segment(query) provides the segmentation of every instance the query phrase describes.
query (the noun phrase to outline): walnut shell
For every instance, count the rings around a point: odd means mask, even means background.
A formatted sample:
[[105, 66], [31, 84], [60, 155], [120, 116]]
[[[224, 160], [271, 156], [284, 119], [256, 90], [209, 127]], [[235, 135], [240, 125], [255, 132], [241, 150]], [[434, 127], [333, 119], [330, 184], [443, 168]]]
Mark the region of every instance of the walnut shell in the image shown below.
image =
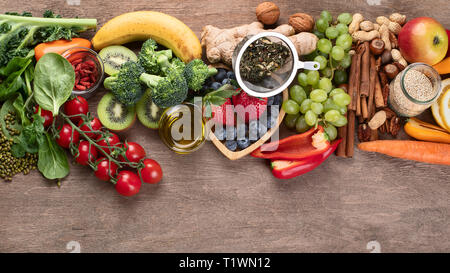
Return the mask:
[[295, 29], [296, 33], [303, 32], [310, 32], [313, 30], [314, 26], [314, 18], [308, 14], [304, 13], [295, 13], [289, 17], [289, 19], [288, 23]]
[[259, 4], [256, 9], [256, 13], [257, 19], [261, 22], [266, 25], [270, 25], [275, 24], [278, 20], [280, 15], [280, 11], [278, 6], [275, 3], [271, 2], [264, 2], [260, 4]]

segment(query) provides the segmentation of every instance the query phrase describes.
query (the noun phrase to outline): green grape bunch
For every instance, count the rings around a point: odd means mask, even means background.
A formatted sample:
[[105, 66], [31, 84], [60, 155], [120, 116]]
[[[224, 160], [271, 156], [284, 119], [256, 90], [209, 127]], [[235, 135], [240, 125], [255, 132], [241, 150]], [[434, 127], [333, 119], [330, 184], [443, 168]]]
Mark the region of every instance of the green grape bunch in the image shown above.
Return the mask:
[[347, 105], [351, 103], [351, 98], [344, 89], [336, 87], [348, 82], [348, 75], [346, 70], [351, 66], [351, 57], [349, 53], [352, 47], [352, 38], [348, 31], [348, 26], [352, 20], [352, 15], [349, 13], [341, 13], [334, 22], [332, 15], [327, 11], [322, 11], [319, 18], [316, 22], [314, 33], [319, 39], [316, 51], [305, 57], [305, 60], [318, 62], [321, 65], [319, 71], [301, 71], [297, 76], [298, 83], [290, 87], [289, 94], [289, 99], [283, 102], [282, 108], [287, 114], [284, 121], [285, 125], [289, 128], [294, 129], [299, 133], [303, 133], [313, 127], [320, 125], [324, 127], [330, 141], [336, 139], [337, 135], [337, 128], [346, 125], [348, 121], [345, 116], [347, 112]]

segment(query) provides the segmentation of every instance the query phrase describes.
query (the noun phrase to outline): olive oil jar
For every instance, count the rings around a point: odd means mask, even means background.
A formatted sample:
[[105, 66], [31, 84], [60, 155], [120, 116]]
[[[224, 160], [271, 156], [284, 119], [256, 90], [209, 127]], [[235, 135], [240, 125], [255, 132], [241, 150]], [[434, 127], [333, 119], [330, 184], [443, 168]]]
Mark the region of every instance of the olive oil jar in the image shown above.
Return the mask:
[[180, 154], [187, 154], [197, 150], [205, 143], [205, 124], [202, 117], [202, 111], [200, 107], [191, 103], [184, 103], [166, 109], [162, 115], [159, 122], [159, 134], [161, 139], [168, 148]]

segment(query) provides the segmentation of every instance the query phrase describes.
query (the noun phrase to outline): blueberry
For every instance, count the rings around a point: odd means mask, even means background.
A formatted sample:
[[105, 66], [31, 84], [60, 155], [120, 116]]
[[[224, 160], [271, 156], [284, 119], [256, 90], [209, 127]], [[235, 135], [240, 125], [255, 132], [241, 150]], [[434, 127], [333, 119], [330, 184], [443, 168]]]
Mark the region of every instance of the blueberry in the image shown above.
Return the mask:
[[210, 85], [211, 89], [215, 90], [219, 89], [222, 85], [222, 84], [218, 82], [214, 82]]
[[267, 128], [265, 124], [260, 123], [258, 127], [258, 134], [260, 139], [264, 134], [266, 134], [267, 130]]
[[237, 142], [234, 140], [228, 140], [225, 142], [225, 146], [231, 151], [235, 151], [237, 147]]
[[273, 104], [275, 98], [273, 95], [272, 97], [268, 97], [267, 107], [268, 106], [269, 106]]
[[272, 115], [268, 117], [267, 122], [267, 128], [271, 128], [275, 126], [277, 121], [278, 116], [272, 116]]
[[227, 76], [227, 71], [224, 69], [220, 68], [219, 67], [218, 72], [214, 77], [217, 82], [222, 82]]
[[230, 79], [236, 80], [236, 79], [235, 75], [233, 71], [228, 71], [226, 74], [227, 78]]
[[227, 126], [226, 131], [226, 139], [229, 140], [236, 140], [237, 136], [237, 131], [235, 127], [233, 127]]
[[249, 122], [249, 139], [253, 141], [254, 140], [258, 140], [258, 121], [254, 120]]
[[226, 139], [226, 131], [223, 127], [219, 126], [216, 125], [214, 132], [214, 133], [218, 140], [222, 140], [221, 141]]
[[281, 106], [282, 102], [282, 96], [283, 95], [279, 94], [274, 97], [274, 101], [273, 101], [272, 105], [276, 105]]
[[250, 147], [250, 143], [251, 143], [249, 139], [247, 138], [245, 138], [237, 141], [237, 145], [241, 150], [246, 149], [249, 145]]
[[227, 78], [225, 78], [221, 83], [223, 84], [221, 85], [229, 84], [230, 82], [231, 81]]
[[239, 123], [237, 127], [237, 140], [241, 140], [245, 138], [247, 130], [247, 127], [245, 123]]

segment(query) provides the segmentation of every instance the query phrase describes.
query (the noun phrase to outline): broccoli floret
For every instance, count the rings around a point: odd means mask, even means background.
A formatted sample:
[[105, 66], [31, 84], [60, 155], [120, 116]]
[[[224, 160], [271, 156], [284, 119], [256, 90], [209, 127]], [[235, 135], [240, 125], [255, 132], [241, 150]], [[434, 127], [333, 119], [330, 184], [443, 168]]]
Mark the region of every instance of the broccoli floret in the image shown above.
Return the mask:
[[147, 41], [143, 43], [141, 50], [138, 56], [139, 61], [140, 65], [144, 68], [147, 73], [154, 74], [158, 75], [162, 73], [162, 67], [167, 65], [167, 63], [172, 57], [172, 50], [168, 49], [166, 50], [156, 51], [158, 46], [156, 42], [152, 39], [148, 39]]
[[59, 16], [54, 14], [50, 11], [46, 11], [43, 18], [30, 17], [30, 13], [26, 12], [21, 15], [17, 13], [0, 14], [0, 67], [4, 66], [14, 57], [25, 57], [34, 47], [37, 43], [48, 42], [61, 39], [71, 40], [74, 37], [78, 36], [78, 33], [90, 29], [96, 28], [97, 23], [96, 19], [64, 19]]
[[142, 85], [139, 79], [140, 75], [145, 72], [143, 68], [137, 63], [132, 61], [128, 61], [122, 65], [118, 73], [109, 77], [105, 79], [104, 84], [105, 88], [112, 91], [113, 95], [122, 103], [126, 105], [133, 105], [137, 103], [142, 96], [144, 92]]
[[192, 90], [197, 91], [201, 89], [206, 79], [218, 73], [216, 68], [209, 68], [202, 60], [198, 59], [194, 59], [186, 65], [184, 72], [185, 77], [189, 87]]
[[182, 103], [186, 99], [188, 91], [188, 86], [184, 77], [182, 73], [175, 69], [170, 68], [167, 72], [166, 77], [162, 77], [145, 73], [140, 76], [140, 80], [152, 89], [151, 95], [152, 97], [152, 101], [158, 106], [162, 108], [170, 107]]

